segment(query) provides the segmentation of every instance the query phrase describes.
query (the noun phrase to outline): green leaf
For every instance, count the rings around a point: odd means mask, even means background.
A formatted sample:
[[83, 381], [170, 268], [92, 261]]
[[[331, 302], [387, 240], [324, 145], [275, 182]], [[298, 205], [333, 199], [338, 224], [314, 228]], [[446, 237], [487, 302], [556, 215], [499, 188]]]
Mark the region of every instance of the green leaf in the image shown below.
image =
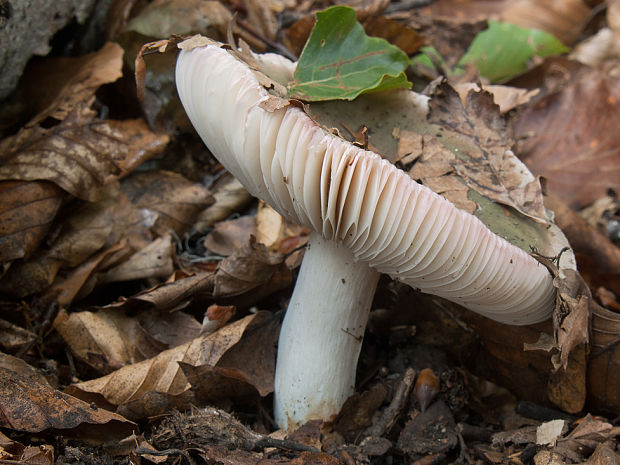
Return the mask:
[[317, 14], [317, 21], [298, 62], [293, 81], [289, 88], [290, 97], [308, 101], [335, 100], [339, 99], [352, 100], [363, 93], [396, 88], [411, 88], [404, 72], [410, 62], [408, 57], [402, 50], [383, 39], [367, 36], [361, 24], [357, 21], [355, 9], [344, 6], [335, 6]]
[[469, 64], [474, 64], [482, 75], [494, 82], [502, 81], [515, 76], [528, 69], [528, 63], [534, 56], [543, 57], [569, 52], [569, 49], [553, 36], [543, 31], [534, 29], [527, 29], [508, 23], [490, 21], [488, 29], [478, 34], [472, 43], [468, 51], [459, 63], [459, 67]]

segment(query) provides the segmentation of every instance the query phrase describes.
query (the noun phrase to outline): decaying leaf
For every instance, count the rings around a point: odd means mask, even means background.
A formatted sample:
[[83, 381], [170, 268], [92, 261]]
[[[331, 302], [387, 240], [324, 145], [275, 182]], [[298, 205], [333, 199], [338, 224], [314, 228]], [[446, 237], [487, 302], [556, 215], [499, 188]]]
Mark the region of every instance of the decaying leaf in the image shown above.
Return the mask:
[[219, 264], [214, 280], [214, 296], [237, 295], [259, 287], [271, 281], [271, 288], [281, 288], [290, 278], [290, 272], [284, 263], [285, 256], [279, 252], [271, 253], [264, 245], [260, 244], [252, 237], [249, 242], [227, 259]]
[[[178, 362], [182, 362], [192, 365], [215, 365], [226, 352], [239, 341], [254, 315], [250, 315], [211, 334], [197, 337], [189, 342], [164, 351], [152, 358], [122, 368], [104, 377], [71, 385], [66, 391], [78, 397], [90, 398], [94, 395], [98, 395], [108, 403], [117, 406], [129, 404], [135, 416], [139, 411], [154, 413], [149, 404], [149, 395], [153, 394], [171, 398], [170, 403], [176, 398], [184, 398], [186, 402], [191, 401], [191, 397], [183, 396], [191, 388]], [[159, 408], [167, 409], [169, 404], [163, 401]]]
[[620, 123], [620, 115], [617, 110], [620, 99], [620, 79], [596, 70], [584, 68], [567, 83], [557, 90], [534, 100], [533, 104], [519, 114], [513, 126], [519, 144], [518, 153], [534, 173], [545, 177], [550, 191], [559, 196], [569, 205], [582, 207], [605, 195], [608, 189], [620, 190], [620, 132], [616, 130]]
[[199, 184], [193, 183], [176, 173], [165, 171], [149, 171], [136, 173], [124, 180], [121, 187], [136, 207], [154, 212], [158, 215], [152, 229], [160, 235], [164, 235], [171, 230], [181, 235], [192, 225], [198, 213], [211, 204], [213, 200], [208, 190]]
[[237, 250], [247, 243], [252, 235], [256, 236], [256, 217], [249, 215], [225, 221], [218, 222], [204, 240], [205, 247], [210, 251], [216, 254], [224, 256], [230, 256]]
[[[20, 359], [4, 354], [0, 359], [0, 398], [2, 402], [1, 408], [3, 413], [0, 422], [1, 427], [22, 431], [33, 432], [41, 432], [49, 429], [64, 430], [73, 430], [77, 428], [82, 428], [86, 425], [108, 425], [116, 429], [116, 437], [126, 436], [131, 430], [133, 424], [121, 416], [111, 412], [91, 406], [87, 403], [69, 395], [53, 389], [47, 382], [44, 377]], [[104, 436], [102, 427], [100, 435]]]
[[53, 219], [61, 205], [64, 197], [61, 190], [54, 183], [44, 182], [0, 181], [0, 263], [17, 259], [28, 258], [42, 241], [50, 227]]
[[142, 120], [112, 121], [97, 120], [95, 112], [90, 109], [91, 101], [74, 106], [63, 120], [50, 129], [40, 126], [25, 127], [16, 135], [0, 142], [0, 179], [29, 181], [46, 180], [54, 183], [73, 195], [93, 202], [101, 198], [104, 186], [116, 178], [125, 175], [146, 159], [163, 150], [168, 141], [167, 136], [153, 134]]

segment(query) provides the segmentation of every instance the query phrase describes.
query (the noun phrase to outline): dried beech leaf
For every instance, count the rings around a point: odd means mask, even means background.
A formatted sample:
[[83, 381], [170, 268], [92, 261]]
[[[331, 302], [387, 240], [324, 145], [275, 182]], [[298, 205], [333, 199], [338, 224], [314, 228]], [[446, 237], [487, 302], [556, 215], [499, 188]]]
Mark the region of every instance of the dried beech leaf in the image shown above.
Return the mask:
[[213, 199], [207, 189], [201, 185], [194, 183], [175, 173], [166, 171], [149, 171], [136, 173], [124, 180], [121, 186], [136, 207], [152, 211], [157, 214], [157, 219], [153, 227], [154, 231], [160, 235], [173, 231], [180, 235], [190, 228], [199, 212], [212, 203]]
[[1, 355], [0, 360], [0, 398], [2, 402], [1, 407], [3, 414], [0, 418], [0, 426], [20, 431], [39, 432], [49, 429], [71, 430], [87, 424], [101, 425], [113, 422], [118, 432], [125, 435], [131, 430], [132, 423], [119, 415], [102, 409], [94, 408], [89, 404], [64, 393], [55, 390], [39, 375], [31, 367], [21, 360], [7, 355]]
[[592, 333], [591, 352], [588, 365], [588, 389], [592, 404], [592, 407], [604, 411], [620, 411], [620, 343], [620, 314], [600, 306], [595, 306], [592, 315]]
[[45, 104], [46, 106], [29, 122], [28, 127], [35, 127], [48, 117], [60, 121], [64, 120], [75, 107], [90, 100], [101, 85], [113, 82], [122, 76], [123, 50], [118, 44], [109, 41], [98, 51], [76, 58], [57, 57], [45, 60], [39, 65], [43, 69], [35, 68], [31, 73], [35, 81], [30, 85], [38, 89], [46, 89], [33, 97], [34, 102], [38, 105]]
[[235, 219], [225, 221], [221, 221], [215, 224], [212, 231], [208, 234], [204, 241], [204, 245], [210, 251], [216, 254], [224, 256], [230, 256], [237, 250], [247, 243], [252, 235], [256, 236], [256, 218], [250, 215], [246, 215]]
[[506, 135], [506, 127], [493, 100], [493, 96], [487, 92], [468, 92], [466, 105], [462, 106], [457, 92], [444, 81], [429, 102], [429, 121], [443, 128], [442, 141], [453, 148], [454, 152], [453, 166], [456, 173], [473, 190], [493, 201], [513, 208], [522, 214], [545, 225], [549, 220], [544, 208], [541, 186], [539, 182], [510, 150], [511, 142]]
[[209, 273], [205, 272], [196, 274], [192, 276], [187, 276], [182, 273], [177, 273], [169, 282], [163, 283], [130, 297], [109, 305], [103, 308], [121, 308], [126, 310], [139, 309], [147, 309], [170, 310], [187, 305], [192, 300], [196, 300], [202, 295], [212, 295], [214, 277], [213, 273]]
[[168, 136], [153, 134], [142, 120], [130, 120], [119, 122], [96, 120], [94, 111], [89, 108], [89, 104], [80, 104], [75, 106], [59, 124], [49, 129], [39, 126], [24, 128], [17, 134], [0, 142], [0, 180], [46, 180], [56, 184], [76, 197], [91, 201], [101, 198], [103, 187], [115, 178], [125, 175], [143, 161], [162, 150], [168, 142]]
[[63, 339], [76, 358], [82, 361], [101, 373], [106, 374], [122, 367], [154, 356], [166, 347], [152, 338], [135, 317], [128, 317], [117, 311], [108, 311], [92, 312], [84, 311], [68, 315], [63, 313], [57, 317], [54, 327]]
[[14, 263], [0, 282], [0, 287], [3, 291], [18, 297], [40, 291], [52, 284], [60, 267], [74, 267], [82, 264], [85, 260], [108, 244], [118, 243], [123, 235], [134, 229], [145, 229], [141, 225], [139, 212], [130, 205], [127, 198], [112, 184], [105, 191], [105, 197], [98, 202], [80, 205], [74, 209], [71, 216], [64, 222], [61, 234], [56, 239], [50, 248], [28, 261]]
[[32, 182], [6, 181], [0, 183], [0, 263], [22, 258], [28, 258], [42, 241], [61, 205], [64, 196], [59, 188], [54, 184], [46, 182]]
[[37, 334], [26, 329], [20, 327], [10, 322], [0, 318], [0, 350], [10, 353], [14, 353], [26, 345], [31, 343], [37, 339]]
[[227, 259], [220, 262], [214, 278], [214, 296], [238, 295], [256, 288], [270, 281], [282, 268], [287, 268], [284, 264], [284, 255], [280, 253], [271, 253], [264, 245], [257, 243], [253, 236], [249, 242]]
[[559, 196], [571, 206], [584, 206], [605, 195], [608, 188], [620, 190], [620, 133], [617, 129], [620, 125], [620, 113], [617, 108], [620, 97], [620, 78], [610, 76], [598, 70], [582, 69], [571, 80], [556, 91], [538, 98], [520, 114], [513, 124], [515, 135], [520, 142], [519, 154], [534, 173], [545, 177], [550, 191]]
[[204, 364], [215, 365], [222, 355], [239, 341], [248, 324], [252, 321], [255, 315], [250, 315], [222, 328], [218, 331], [209, 335], [198, 337], [189, 342], [162, 352], [156, 356], [138, 363], [126, 366], [104, 377], [72, 385], [66, 391], [78, 397], [88, 397], [93, 394], [99, 394], [108, 402], [116, 406], [132, 402], [142, 403], [147, 401], [147, 394], [151, 393], [174, 397], [183, 396], [191, 387], [177, 362], [183, 362], [193, 365], [200, 365]]
[[222, 181], [216, 183], [211, 189], [213, 193], [214, 203], [203, 211], [199, 215], [193, 228], [198, 231], [205, 231], [217, 223], [227, 218], [233, 213], [241, 210], [253, 199], [242, 184], [235, 178], [229, 175], [222, 176]]
[[104, 275], [98, 279], [98, 283], [117, 282], [148, 278], [165, 278], [172, 274], [174, 270], [172, 254], [173, 250], [172, 245], [172, 239], [170, 235], [166, 235], [156, 239], [142, 249], [136, 252], [125, 261], [113, 268], [106, 271]]

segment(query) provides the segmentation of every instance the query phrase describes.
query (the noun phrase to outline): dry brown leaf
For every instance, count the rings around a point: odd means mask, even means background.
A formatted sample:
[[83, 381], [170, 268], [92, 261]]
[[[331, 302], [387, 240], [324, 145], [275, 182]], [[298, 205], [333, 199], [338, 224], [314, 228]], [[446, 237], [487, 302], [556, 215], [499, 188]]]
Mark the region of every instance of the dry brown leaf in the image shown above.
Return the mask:
[[[215, 297], [238, 295], [260, 287], [271, 281], [272, 292], [281, 287], [290, 277], [289, 271], [284, 262], [285, 256], [279, 252], [271, 253], [264, 245], [257, 243], [253, 236], [249, 242], [231, 256], [220, 263], [215, 275], [213, 293]], [[281, 283], [273, 282], [274, 278], [279, 278]]]
[[211, 187], [214, 199], [214, 203], [202, 212], [199, 215], [193, 228], [198, 231], [205, 231], [216, 223], [225, 219], [235, 212], [242, 210], [253, 198], [238, 180], [229, 175], [225, 175]]
[[[141, 224], [142, 218], [137, 210], [132, 207], [116, 186], [112, 185], [106, 189], [104, 198], [100, 202], [76, 205], [71, 216], [62, 224], [62, 231], [50, 247], [28, 261], [15, 262], [0, 282], [0, 289], [12, 295], [23, 296], [38, 292], [51, 285], [61, 267], [75, 267], [82, 264], [85, 260], [108, 244], [117, 244], [125, 234], [129, 234], [133, 230], [144, 231], [145, 226]], [[71, 294], [80, 288], [70, 292], [66, 300], [70, 300]]]
[[509, 206], [526, 216], [538, 222], [545, 224], [550, 222], [544, 207], [540, 183], [517, 158], [511, 151], [511, 140], [507, 137], [505, 123], [493, 101], [493, 96], [486, 92], [469, 92], [466, 104], [462, 105], [459, 97], [455, 90], [444, 81], [439, 85], [429, 103], [429, 122], [437, 124], [444, 131], [436, 136], [448, 139], [448, 145], [452, 141], [458, 141], [459, 150], [448, 152], [453, 158], [451, 162], [455, 173], [472, 189], [495, 202]]
[[171, 275], [174, 270], [173, 257], [172, 259], [173, 250], [172, 237], [168, 234], [163, 237], [158, 238], [143, 248], [132, 255], [128, 259], [112, 269], [108, 269], [102, 276], [98, 278], [98, 283], [118, 282], [148, 278], [165, 278]]
[[617, 106], [620, 101], [620, 78], [615, 78], [600, 71], [583, 68], [567, 83], [555, 91], [536, 99], [528, 108], [521, 112], [513, 123], [515, 135], [519, 141], [518, 153], [534, 173], [545, 177], [550, 190], [571, 206], [584, 206], [605, 195], [608, 188], [620, 190], [620, 133], [617, 129], [620, 125], [620, 113]]
[[0, 350], [9, 353], [14, 353], [23, 348], [24, 346], [33, 342], [37, 339], [37, 334], [16, 325], [3, 319], [0, 319]]
[[247, 244], [252, 235], [256, 236], [256, 218], [250, 215], [246, 215], [238, 218], [226, 221], [221, 221], [215, 224], [212, 231], [208, 234], [204, 241], [205, 247], [214, 253], [223, 256], [229, 256], [239, 249], [245, 244]]
[[196, 319], [182, 312], [144, 311], [135, 316], [127, 316], [120, 310], [109, 310], [94, 312], [77, 312], [69, 315], [62, 311], [54, 322], [54, 327], [61, 336], [75, 357], [101, 373], [105, 374], [129, 364], [138, 362], [153, 357], [163, 350], [183, 344], [198, 336], [200, 329], [200, 324]]
[[494, 102], [499, 106], [500, 113], [504, 114], [520, 105], [526, 104], [534, 97], [539, 94], [540, 89], [531, 89], [531, 90], [503, 85], [480, 85], [476, 83], [458, 83], [453, 86], [459, 94], [464, 105], [466, 104], [468, 92], [472, 90], [478, 92], [481, 88], [493, 95]]
[[81, 427], [87, 424], [96, 425], [113, 424], [119, 434], [126, 436], [131, 431], [133, 423], [114, 413], [93, 407], [87, 403], [61, 392], [54, 390], [41, 375], [20, 359], [7, 355], [1, 355], [0, 360], [0, 397], [2, 401], [1, 407], [3, 414], [0, 418], [0, 425], [5, 428], [9, 428], [20, 431], [39, 432], [53, 428], [59, 430], [70, 430]]
[[56, 277], [52, 285], [46, 289], [41, 297], [42, 301], [49, 302], [56, 302], [60, 307], [64, 307], [73, 302], [76, 297], [88, 295], [93, 289], [95, 282], [90, 281], [90, 287], [87, 284], [98, 266], [109, 256], [124, 248], [124, 244], [116, 244], [111, 247], [90, 257], [78, 266]]
[[620, 410], [620, 314], [597, 305], [592, 312], [592, 340], [591, 351], [588, 368], [588, 389], [591, 400], [592, 406], [603, 411], [612, 411], [616, 412]]
[[85, 311], [69, 314], [61, 312], [54, 322], [54, 327], [63, 339], [75, 357], [93, 368], [98, 372], [104, 374], [109, 373], [122, 367], [154, 356], [167, 346], [153, 339], [134, 317], [127, 317], [122, 312], [114, 311], [91, 312]]
[[620, 434], [620, 427], [615, 427], [609, 423], [593, 417], [588, 414], [578, 422], [580, 423], [566, 437], [559, 439], [556, 447], [554, 451], [574, 461], [580, 461], [589, 455], [590, 451], [594, 451], [598, 445], [610, 440], [614, 441]]
[[501, 14], [501, 20], [515, 24], [528, 29], [537, 29], [546, 31], [568, 45], [573, 44], [580, 36], [590, 17], [590, 9], [586, 3], [581, 0], [556, 0], [552, 2], [541, 2], [534, 0], [516, 0], [509, 3]]
[[124, 298], [115, 303], [109, 305], [103, 308], [121, 308], [126, 310], [145, 309], [172, 310], [186, 306], [192, 300], [196, 301], [202, 297], [212, 295], [214, 277], [214, 273], [204, 272], [189, 276], [181, 272], [177, 272], [169, 281], [158, 285], [128, 298]]
[[24, 128], [17, 134], [0, 142], [0, 180], [46, 180], [54, 183], [73, 195], [92, 202], [101, 198], [104, 186], [113, 180], [128, 173], [145, 160], [162, 151], [168, 141], [168, 136], [153, 134], [142, 120], [129, 120], [120, 122], [96, 120], [94, 111], [89, 108], [92, 101], [74, 106], [63, 120], [51, 129], [38, 126]]
[[208, 190], [201, 185], [189, 181], [179, 174], [166, 171], [148, 171], [134, 174], [123, 181], [121, 187], [137, 208], [149, 210], [156, 213], [157, 217], [152, 228], [157, 234], [162, 235], [172, 231], [180, 235], [190, 228], [199, 212], [211, 204], [213, 200]]
[[55, 184], [47, 182], [35, 182], [5, 181], [0, 183], [0, 263], [28, 257], [33, 253], [44, 238], [64, 198], [62, 192]]
[[[101, 396], [109, 403], [116, 406], [133, 403], [131, 407], [134, 412], [140, 411], [140, 404], [147, 404], [149, 400], [147, 395], [151, 393], [164, 395], [168, 397], [180, 397], [189, 390], [190, 386], [178, 363], [183, 362], [192, 365], [215, 365], [222, 355], [237, 343], [248, 325], [255, 316], [250, 315], [222, 328], [218, 331], [209, 335], [198, 337], [189, 342], [162, 352], [156, 356], [138, 363], [126, 366], [104, 377], [72, 385], [65, 391], [79, 397], [91, 398], [94, 393]], [[168, 408], [164, 403], [161, 407]]]

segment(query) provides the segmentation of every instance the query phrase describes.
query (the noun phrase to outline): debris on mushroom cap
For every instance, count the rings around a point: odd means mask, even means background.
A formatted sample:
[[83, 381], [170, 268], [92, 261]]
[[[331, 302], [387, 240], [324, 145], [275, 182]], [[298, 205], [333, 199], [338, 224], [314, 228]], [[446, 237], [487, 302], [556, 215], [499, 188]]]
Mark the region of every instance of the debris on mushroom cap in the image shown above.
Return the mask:
[[297, 107], [287, 106], [270, 111], [263, 109], [261, 103], [273, 98], [259, 81], [253, 71], [227, 51], [215, 45], [181, 51], [177, 64], [177, 87], [181, 100], [192, 123], [210, 150], [229, 171], [242, 182], [251, 194], [264, 200], [290, 220], [311, 227], [329, 239], [339, 241], [349, 247], [356, 259], [367, 263], [375, 269], [424, 292], [440, 296], [500, 322], [512, 324], [530, 324], [549, 318], [554, 306], [555, 294], [551, 276], [547, 269], [526, 253], [493, 233], [477, 218], [457, 208], [447, 200], [411, 179], [408, 175], [373, 152], [362, 149], [328, 132]]

